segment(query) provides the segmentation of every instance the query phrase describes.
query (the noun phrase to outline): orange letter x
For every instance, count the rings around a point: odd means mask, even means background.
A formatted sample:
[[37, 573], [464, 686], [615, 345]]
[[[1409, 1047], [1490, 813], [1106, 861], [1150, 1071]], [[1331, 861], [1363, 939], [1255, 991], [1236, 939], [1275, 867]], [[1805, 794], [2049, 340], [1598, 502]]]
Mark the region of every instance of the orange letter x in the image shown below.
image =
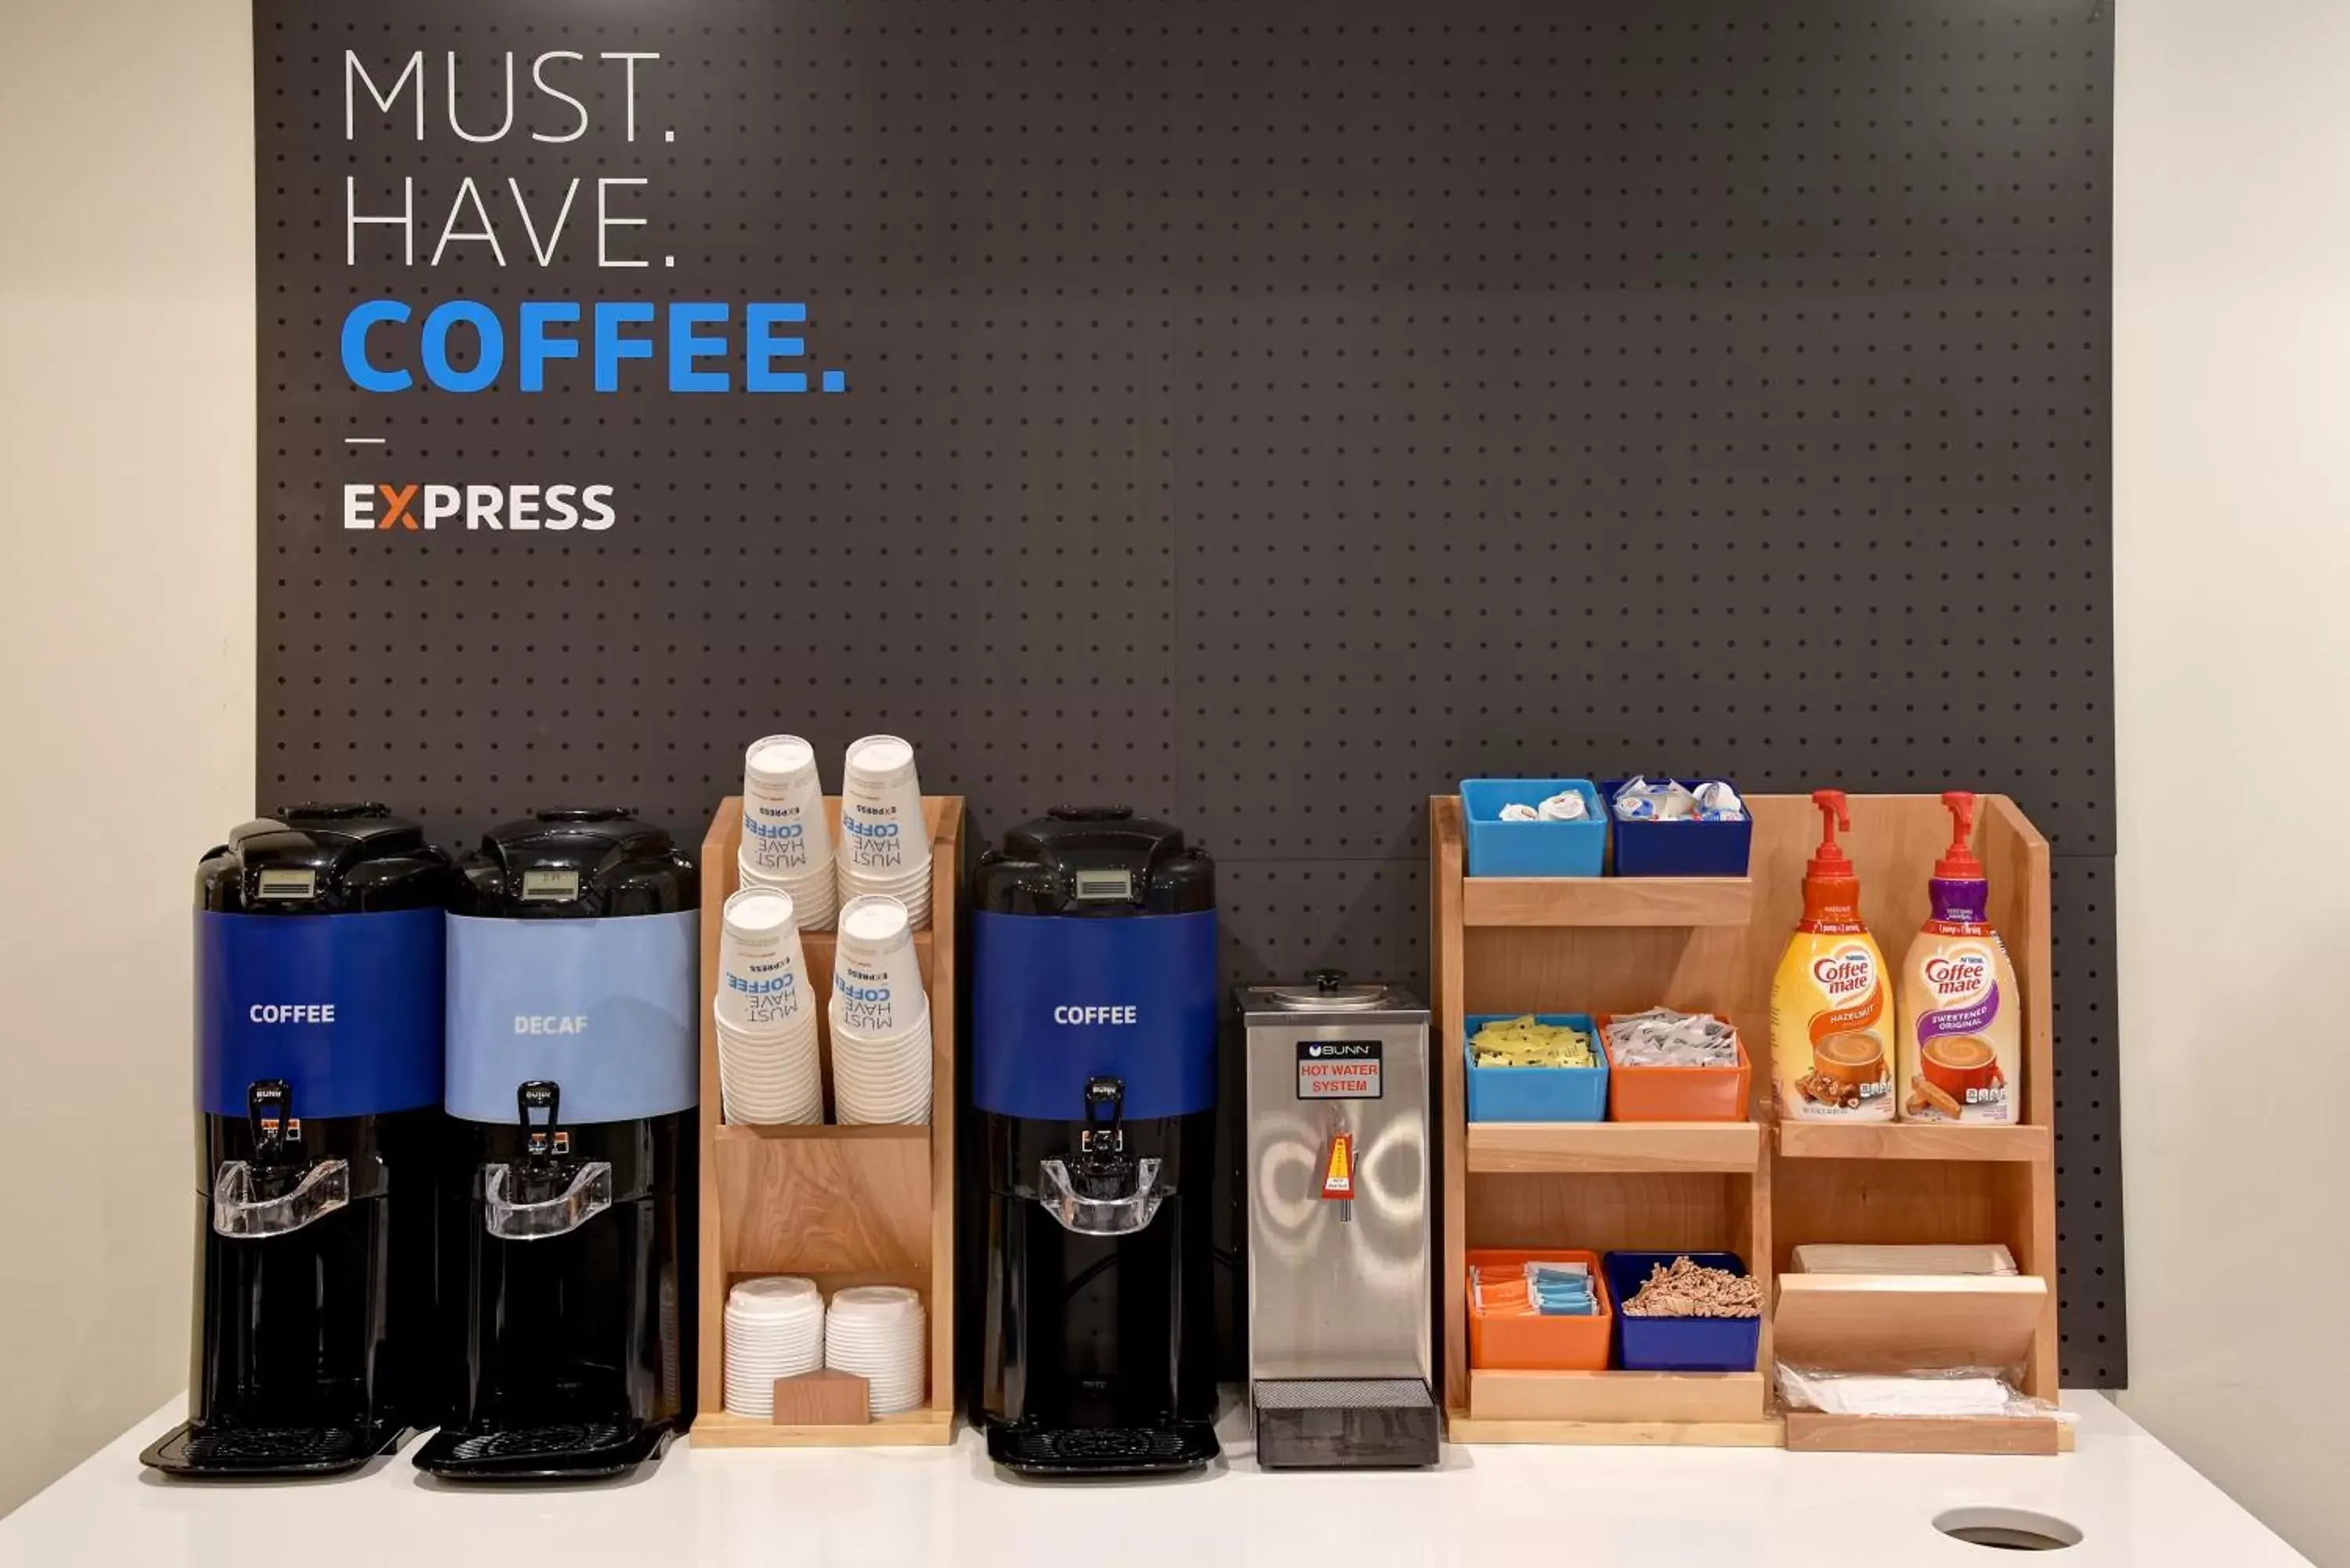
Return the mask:
[[399, 491], [388, 484], [379, 484], [378, 489], [390, 504], [382, 520], [379, 524], [379, 530], [391, 529], [397, 522], [411, 531], [418, 531], [419, 524], [404, 511], [421, 487], [418, 484], [412, 483]]

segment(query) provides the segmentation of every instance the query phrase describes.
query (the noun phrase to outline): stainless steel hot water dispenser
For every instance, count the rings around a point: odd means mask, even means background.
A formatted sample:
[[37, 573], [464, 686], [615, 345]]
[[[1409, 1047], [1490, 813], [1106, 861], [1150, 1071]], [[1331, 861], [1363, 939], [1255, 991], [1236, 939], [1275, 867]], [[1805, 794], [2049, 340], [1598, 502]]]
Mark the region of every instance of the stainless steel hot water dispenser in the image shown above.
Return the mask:
[[1428, 1009], [1407, 991], [1382, 984], [1349, 984], [1339, 971], [1315, 971], [1303, 986], [1243, 986], [1237, 994], [1246, 1036], [1250, 1398], [1258, 1463], [1268, 1468], [1418, 1466], [1437, 1461], [1440, 1422], [1431, 1390], [1432, 1146]]

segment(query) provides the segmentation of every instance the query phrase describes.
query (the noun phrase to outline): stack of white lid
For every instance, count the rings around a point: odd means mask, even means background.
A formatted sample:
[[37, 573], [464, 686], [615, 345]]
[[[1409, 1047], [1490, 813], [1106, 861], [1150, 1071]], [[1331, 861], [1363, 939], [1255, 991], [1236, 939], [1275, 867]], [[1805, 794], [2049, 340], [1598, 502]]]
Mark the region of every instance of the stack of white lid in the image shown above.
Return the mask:
[[826, 1366], [827, 1314], [821, 1294], [814, 1281], [800, 1277], [776, 1276], [743, 1281], [729, 1294], [724, 1321], [724, 1408], [732, 1414], [771, 1418], [774, 1407], [774, 1385], [777, 1379], [806, 1375]]
[[924, 1310], [919, 1293], [899, 1285], [843, 1288], [833, 1296], [824, 1327], [824, 1360], [828, 1368], [865, 1377], [868, 1383], [870, 1413], [877, 1417], [893, 1415], [920, 1407], [925, 1392], [927, 1349]]

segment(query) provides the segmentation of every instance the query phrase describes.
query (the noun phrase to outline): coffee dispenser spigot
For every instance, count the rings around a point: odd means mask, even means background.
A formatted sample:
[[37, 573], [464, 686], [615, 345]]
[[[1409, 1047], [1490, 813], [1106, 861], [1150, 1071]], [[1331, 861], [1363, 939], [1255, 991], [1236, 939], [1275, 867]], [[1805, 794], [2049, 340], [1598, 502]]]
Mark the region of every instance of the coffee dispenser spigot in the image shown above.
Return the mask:
[[1040, 1201], [1068, 1231], [1089, 1237], [1134, 1234], [1149, 1226], [1170, 1190], [1159, 1188], [1161, 1161], [1156, 1158], [1130, 1158], [1126, 1152], [1123, 1081], [1115, 1077], [1094, 1077], [1087, 1081], [1078, 1152], [1073, 1162], [1052, 1158], [1040, 1161]]
[[560, 1088], [554, 1081], [532, 1080], [517, 1085], [518, 1119], [524, 1131], [524, 1154], [519, 1161], [491, 1164], [484, 1168], [484, 1225], [491, 1235], [512, 1241], [539, 1240], [567, 1233], [611, 1206], [612, 1169], [609, 1161], [580, 1161], [573, 1158], [571, 1132], [559, 1123]]
[[285, 1079], [254, 1081], [247, 1091], [247, 1121], [254, 1148], [250, 1159], [224, 1161], [214, 1171], [212, 1221], [214, 1233], [226, 1238], [252, 1239], [288, 1234], [347, 1206], [350, 1198], [348, 1163], [341, 1158], [312, 1159], [301, 1147], [301, 1126], [294, 1112], [292, 1088]]

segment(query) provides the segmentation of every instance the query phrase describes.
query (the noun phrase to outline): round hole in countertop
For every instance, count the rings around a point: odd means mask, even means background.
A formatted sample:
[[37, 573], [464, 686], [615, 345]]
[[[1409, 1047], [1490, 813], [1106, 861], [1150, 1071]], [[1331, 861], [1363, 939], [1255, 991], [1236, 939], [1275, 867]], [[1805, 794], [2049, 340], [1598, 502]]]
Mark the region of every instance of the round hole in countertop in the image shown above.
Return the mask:
[[1944, 1511], [1933, 1520], [1934, 1527], [1942, 1533], [1975, 1545], [2011, 1551], [2056, 1551], [2078, 1544], [2084, 1538], [2080, 1529], [2054, 1517], [2027, 1511], [1999, 1507], [1963, 1507]]

